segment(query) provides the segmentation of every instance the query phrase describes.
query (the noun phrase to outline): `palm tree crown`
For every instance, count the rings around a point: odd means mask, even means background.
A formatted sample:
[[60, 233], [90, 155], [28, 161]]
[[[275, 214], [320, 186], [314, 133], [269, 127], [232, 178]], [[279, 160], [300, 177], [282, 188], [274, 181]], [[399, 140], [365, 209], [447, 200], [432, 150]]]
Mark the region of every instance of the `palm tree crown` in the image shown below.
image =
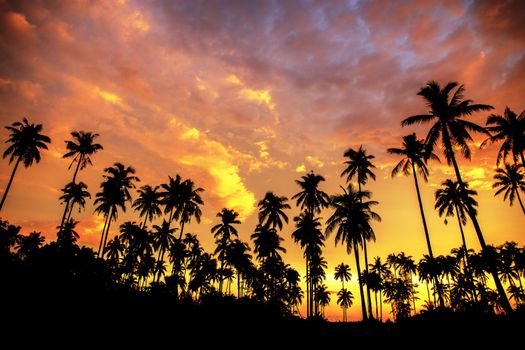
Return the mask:
[[508, 199], [511, 207], [516, 197], [517, 198], [525, 214], [525, 211], [519, 192], [525, 192], [525, 175], [523, 172], [523, 166], [520, 164], [511, 164], [513, 165], [506, 164], [504, 169], [497, 169], [493, 179], [498, 180], [493, 184], [492, 188], [499, 188], [494, 195], [498, 195], [503, 192], [504, 194], [504, 200]]
[[316, 174], [312, 172], [302, 176], [300, 180], [294, 181], [301, 187], [302, 191], [292, 196], [292, 199], [297, 199], [297, 206], [300, 206], [301, 209], [305, 209], [311, 213], [319, 213], [321, 209], [327, 207], [330, 199], [328, 195], [324, 192], [318, 189], [319, 183], [326, 180], [323, 176]]
[[286, 203], [288, 198], [284, 196], [278, 196], [271, 192], [267, 192], [264, 198], [258, 203], [259, 210], [259, 222], [263, 225], [269, 226], [281, 230], [283, 226], [283, 220], [288, 224], [288, 216], [284, 213], [284, 209], [290, 209], [290, 205]]
[[347, 175], [347, 184], [353, 179], [351, 178], [357, 177], [358, 184], [365, 184], [370, 176], [374, 180], [377, 178], [371, 169], [376, 167], [370, 161], [375, 158], [373, 155], [367, 155], [365, 149], [361, 145], [357, 151], [351, 148], [345, 151], [344, 156], [348, 158], [348, 160], [344, 162], [347, 166], [341, 174], [341, 176]]
[[143, 228], [145, 225], [147, 220], [152, 221], [158, 216], [162, 214], [160, 207], [161, 203], [162, 203], [159, 191], [159, 186], [151, 187], [150, 185], [146, 185], [141, 187], [138, 191], [139, 196], [137, 198], [133, 203], [132, 207], [139, 211], [140, 211], [139, 216], [144, 218]]
[[77, 165], [72, 181], [74, 182], [78, 171], [84, 169], [88, 164], [92, 166], [92, 162], [90, 156], [98, 151], [103, 149], [102, 145], [94, 142], [95, 138], [99, 137], [99, 134], [90, 132], [80, 131], [74, 131], [70, 133], [74, 140], [65, 141], [68, 152], [62, 156], [65, 158], [73, 158], [69, 168], [69, 170], [76, 161]]
[[25, 167], [30, 167], [34, 162], [39, 163], [41, 158], [40, 153], [40, 149], [48, 150], [47, 143], [51, 143], [51, 139], [47, 136], [41, 134], [43, 128], [42, 124], [29, 124], [28, 118], [23, 118], [22, 122], [16, 122], [5, 128], [10, 131], [9, 139], [5, 142], [12, 144], [4, 151], [3, 158], [10, 156], [9, 161], [10, 165], [14, 159], [20, 159], [23, 163]]
[[418, 139], [415, 133], [413, 133], [403, 137], [403, 141], [402, 148], [390, 148], [386, 151], [391, 154], [400, 155], [404, 157], [394, 168], [391, 173], [392, 177], [396, 176], [401, 170], [405, 176], [409, 176], [413, 168], [417, 168], [425, 181], [428, 181], [429, 172], [426, 163], [429, 158], [436, 160], [440, 159], [432, 152], [428, 152], [423, 141]]
[[525, 151], [525, 110], [518, 116], [506, 106], [503, 116], [495, 114], [491, 114], [486, 120], [487, 130], [493, 134], [481, 144], [482, 148], [487, 142], [495, 143], [501, 141], [503, 142], [498, 153], [497, 160], [498, 165], [503, 161], [511, 154], [515, 162], [520, 156], [522, 164], [525, 166], [525, 161], [523, 152]]
[[459, 182], [448, 179], [442, 182], [442, 187], [435, 192], [435, 209], [437, 209], [440, 216], [454, 216], [454, 211], [457, 210], [457, 214], [463, 225], [466, 224], [467, 217], [466, 214], [469, 207], [475, 212], [478, 204], [473, 196], [477, 195], [477, 191], [468, 188], [468, 183], [464, 183], [464, 189], [461, 188]]

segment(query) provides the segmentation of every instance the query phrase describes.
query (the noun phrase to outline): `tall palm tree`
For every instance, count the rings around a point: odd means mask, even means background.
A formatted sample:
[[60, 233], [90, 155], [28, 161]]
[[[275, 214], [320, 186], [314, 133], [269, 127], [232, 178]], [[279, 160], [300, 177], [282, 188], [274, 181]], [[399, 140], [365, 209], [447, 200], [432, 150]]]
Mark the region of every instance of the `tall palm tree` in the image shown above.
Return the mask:
[[[103, 146], [93, 141], [100, 135], [92, 132], [74, 131], [71, 134], [73, 140], [65, 141], [68, 152], [62, 156], [65, 158], [73, 158], [68, 168], [69, 171], [75, 162], [77, 163], [71, 183], [75, 183], [78, 171], [83, 169], [92, 164], [90, 156], [103, 149]], [[61, 222], [60, 231], [66, 219], [66, 213], [68, 212], [69, 202], [66, 202], [66, 204]]]
[[[369, 177], [375, 181], [376, 177], [372, 170], [376, 166], [370, 161], [375, 158], [373, 155], [367, 155], [366, 151], [361, 144], [357, 151], [351, 148], [345, 151], [344, 156], [348, 158], [345, 162], [347, 166], [341, 174], [341, 176], [347, 176], [346, 181], [349, 185], [354, 176], [357, 180], [359, 192], [362, 192], [361, 185], [365, 185]], [[375, 241], [375, 236], [371, 230], [371, 235], [363, 237], [362, 245], [365, 261], [365, 271], [367, 275], [368, 273], [367, 241], [371, 240]], [[369, 286], [367, 284], [367, 297], [369, 317], [372, 318], [370, 290]]]
[[[371, 193], [367, 191], [361, 192], [356, 192], [351, 184], [347, 189], [343, 189], [344, 193], [332, 197], [330, 206], [334, 209], [332, 216], [327, 220], [326, 233], [327, 236], [335, 230], [336, 232], [335, 241], [336, 245], [340, 242], [346, 245], [347, 253], [350, 254], [352, 250], [354, 251], [358, 276], [361, 275], [358, 246], [362, 244], [365, 238], [373, 234], [373, 230], [371, 226], [371, 220], [375, 220], [380, 221], [380, 217], [370, 208], [374, 205], [379, 204], [375, 201], [363, 201], [363, 199], [368, 199]], [[367, 311], [363, 291], [362, 280], [359, 278], [359, 282], [363, 320], [367, 319]]]
[[525, 208], [521, 199], [519, 192], [521, 191], [525, 192], [525, 175], [522, 170], [523, 165], [519, 164], [512, 164], [514, 165], [505, 164], [505, 169], [498, 168], [493, 178], [497, 181], [493, 184], [492, 188], [499, 188], [494, 195], [498, 195], [504, 191], [504, 200], [508, 199], [511, 206], [512, 206], [515, 198], [517, 198], [519, 202], [523, 212], [525, 215]]
[[379, 320], [383, 320], [382, 313], [382, 306], [383, 302], [382, 299], [383, 293], [382, 288], [385, 281], [391, 278], [391, 272], [389, 268], [387, 263], [382, 263], [380, 257], [375, 257], [374, 263], [370, 265], [370, 273], [375, 274], [379, 277], [380, 289], [379, 288], [380, 302], [379, 300], [380, 307]]
[[179, 204], [176, 208], [174, 214], [174, 219], [179, 220], [181, 227], [179, 235], [179, 239], [181, 239], [183, 234], [184, 228], [185, 223], [190, 223], [193, 216], [199, 224], [202, 212], [199, 206], [204, 204], [202, 199], [200, 195], [201, 192], [205, 192], [203, 188], [195, 188], [195, 185], [193, 181], [189, 179], [182, 181], [180, 188], [180, 200]]
[[[169, 227], [169, 223], [165, 220], [162, 221], [164, 222], [160, 225], [153, 225], [153, 246], [158, 252], [158, 256], [157, 260], [158, 264], [156, 274], [157, 283], [160, 279], [160, 268], [161, 264], [164, 260], [164, 255], [166, 250], [173, 244], [174, 238], [173, 234], [176, 229]], [[141, 227], [144, 228], [144, 225]]]
[[175, 179], [169, 176], [169, 180], [167, 184], [161, 184], [161, 188], [165, 190], [159, 195], [162, 197], [162, 201], [164, 205], [164, 213], [169, 215], [168, 217], [168, 221], [171, 225], [172, 220], [173, 222], [175, 212], [180, 205], [181, 200], [180, 197], [181, 189], [181, 185], [182, 179], [180, 175], [176, 174]]
[[312, 214], [321, 212], [319, 211], [328, 206], [330, 199], [328, 195], [323, 191], [318, 189], [319, 183], [326, 180], [323, 176], [316, 174], [313, 171], [301, 177], [301, 180], [294, 181], [301, 187], [301, 191], [291, 197], [291, 199], [297, 199], [297, 206], [301, 208], [301, 210], [306, 209], [307, 212]]
[[349, 265], [342, 262], [338, 265], [335, 268], [334, 278], [337, 280], [341, 280], [342, 284], [342, 289], [346, 289], [344, 287], [344, 282], [346, 281], [350, 281], [351, 277], [350, 267]]
[[12, 183], [13, 179], [19, 164], [22, 160], [24, 166], [27, 168], [31, 166], [34, 162], [39, 163], [41, 158], [40, 151], [42, 149], [48, 150], [47, 144], [52, 142], [48, 136], [41, 134], [43, 128], [42, 124], [29, 124], [28, 118], [23, 118], [22, 122], [15, 122], [10, 126], [4, 127], [11, 132], [8, 139], [6, 142], [11, 144], [5, 151], [3, 154], [3, 158], [9, 157], [9, 164], [15, 161], [14, 167], [0, 203], [0, 211], [1, 211]]
[[491, 114], [487, 119], [486, 123], [487, 127], [485, 128], [493, 134], [481, 144], [481, 147], [485, 146], [488, 142], [494, 143], [499, 141], [503, 141], [497, 156], [497, 165], [504, 161], [511, 154], [515, 163], [519, 157], [523, 166], [525, 166], [525, 159], [524, 155], [525, 147], [525, 110], [518, 116], [506, 106], [503, 116], [495, 114]]
[[319, 222], [319, 218], [315, 218], [311, 212], [304, 212], [299, 215], [301, 216], [294, 217], [294, 221], [296, 224], [296, 230], [292, 233], [292, 237], [296, 243], [298, 243], [304, 251], [304, 254], [306, 262], [306, 275], [307, 297], [307, 317], [312, 316], [311, 305], [313, 302], [313, 291], [312, 280], [309, 275], [312, 263], [312, 260], [315, 255], [320, 255], [322, 246], [324, 246], [324, 237], [320, 229], [321, 223]]
[[104, 214], [105, 218], [105, 223], [103, 227], [98, 252], [99, 256], [104, 256], [104, 252], [111, 223], [111, 221], [116, 219], [118, 215], [118, 206], [125, 212], [126, 208], [126, 202], [131, 201], [130, 189], [135, 188], [134, 181], [141, 181], [138, 177], [134, 176], [135, 172], [134, 168], [129, 166], [127, 167], [121, 163], [115, 163], [114, 166], [104, 169], [105, 175], [103, 175], [105, 181], [101, 183], [101, 192], [96, 194], [95, 204], [100, 204], [95, 208], [95, 212], [99, 214]]
[[262, 200], [258, 202], [259, 212], [259, 220], [260, 224], [281, 230], [283, 226], [283, 220], [288, 224], [288, 216], [284, 212], [285, 209], [290, 209], [290, 205], [286, 203], [288, 200], [288, 198], [284, 196], [278, 196], [271, 192], [267, 192]]
[[347, 322], [348, 321], [347, 316], [347, 309], [351, 307], [353, 303], [353, 294], [348, 290], [344, 288], [337, 293], [338, 298], [337, 300], [337, 304], [340, 305], [343, 311], [343, 322]]
[[248, 244], [238, 239], [236, 239], [231, 242], [227, 251], [226, 258], [230, 264], [234, 267], [237, 273], [237, 296], [239, 299], [242, 295], [241, 286], [241, 275], [247, 270], [250, 265], [251, 261], [251, 256], [248, 252], [250, 251]]
[[278, 260], [282, 259], [279, 252], [286, 253], [286, 249], [281, 246], [281, 242], [285, 240], [278, 235], [276, 229], [268, 227], [269, 226], [258, 224], [254, 232], [251, 236], [251, 238], [254, 242], [254, 253], [257, 254], [257, 259], [263, 261], [269, 258], [274, 258]]
[[[425, 142], [429, 151], [433, 151], [440, 138], [445, 157], [449, 165], [453, 166], [457, 180], [462, 188], [464, 183], [455, 155], [455, 148], [459, 148], [461, 152], [468, 160], [472, 157], [468, 142], [474, 141], [469, 132], [476, 132], [491, 135], [485, 128], [463, 118], [479, 111], [485, 111], [493, 109], [491, 105], [473, 104], [471, 100], [463, 99], [464, 86], [454, 82], [450, 82], [443, 89], [436, 81], [431, 81], [417, 93], [425, 99], [430, 110], [428, 114], [410, 116], [402, 121], [402, 126], [407, 126], [415, 124], [434, 123], [427, 135]], [[504, 310], [509, 314], [512, 309], [496, 270], [491, 270]], [[482, 249], [486, 249], [486, 243], [475, 212], [472, 208], [468, 208], [467, 212], [473, 224]], [[451, 97], [449, 94], [457, 87]]]
[[72, 182], [66, 185], [62, 190], [63, 194], [60, 198], [65, 204], [69, 203], [69, 210], [66, 216], [66, 222], [70, 219], [73, 208], [75, 204], [79, 204], [79, 213], [85, 206], [86, 202], [86, 198], [91, 198], [90, 194], [87, 190], [87, 185], [83, 182], [76, 183]]
[[132, 206], [135, 210], [140, 211], [139, 216], [145, 218], [142, 224], [142, 228], [145, 228], [148, 220], [151, 222], [156, 218], [154, 217], [160, 216], [162, 213], [160, 206], [162, 202], [161, 195], [158, 191], [160, 186], [151, 187], [150, 185], [143, 185], [138, 191], [139, 195], [135, 201], [134, 201]]
[[238, 219], [239, 214], [232, 209], [223, 208], [217, 215], [221, 220], [221, 223], [216, 225], [211, 228], [211, 233], [213, 233], [216, 240], [217, 246], [215, 253], [219, 255], [219, 260], [221, 261], [219, 285], [219, 292], [222, 293], [222, 288], [223, 278], [222, 273], [226, 260], [226, 256], [228, 248], [228, 244], [230, 243], [232, 234], [238, 238], [238, 233], [236, 228], [232, 225], [237, 225], [241, 223]]

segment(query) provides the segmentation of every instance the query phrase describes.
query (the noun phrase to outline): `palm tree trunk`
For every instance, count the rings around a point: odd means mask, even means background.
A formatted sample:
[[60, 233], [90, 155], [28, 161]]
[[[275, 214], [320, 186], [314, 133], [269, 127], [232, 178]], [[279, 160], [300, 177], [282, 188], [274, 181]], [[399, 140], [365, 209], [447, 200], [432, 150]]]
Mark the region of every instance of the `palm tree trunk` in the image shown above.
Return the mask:
[[99, 245], [97, 252], [97, 256], [100, 257], [100, 254], [103, 240], [104, 236], [104, 234], [107, 224], [109, 216], [108, 213], [105, 218], [105, 220], [100, 240]]
[[240, 291], [241, 291], [240, 274], [239, 270], [237, 270], [237, 281], [238, 295], [238, 299], [240, 299], [241, 295]]
[[309, 257], [307, 257], [306, 260], [306, 303], [307, 310], [306, 311], [307, 318], [309, 318], [311, 317], [310, 312], [310, 307], [309, 303], [310, 297], [309, 293], [310, 289], [309, 284]]
[[18, 166], [22, 158], [18, 157], [12, 172], [10, 178], [3, 195], [2, 199], [0, 203], [0, 211], [2, 210], [3, 206], [10, 188], [15, 174]]
[[519, 189], [516, 190], [517, 197], [523, 212], [525, 215], [525, 208], [522, 201], [520, 196], [519, 193]]
[[145, 229], [148, 217], [149, 216], [145, 215], [145, 218], [142, 224], [141, 229]]
[[107, 225], [106, 232], [104, 237], [104, 241], [102, 247], [102, 256], [104, 256], [105, 248], [107, 243], [107, 239], [109, 234], [109, 230], [111, 225], [113, 213], [113, 212], [114, 209], [112, 207], [110, 211], [109, 220]]
[[382, 292], [380, 289], [380, 315], [381, 323], [383, 319], [382, 314]]
[[184, 226], [185, 222], [183, 221], [181, 221], [181, 228], [179, 238], [180, 241], [182, 238], [183, 233], [184, 229]]
[[374, 291], [375, 299], [375, 307], [376, 319], [379, 319], [378, 309], [378, 305], [377, 290]]
[[[61, 232], [63, 228], [64, 223], [68, 221], [65, 219], [68, 209], [70, 202], [69, 200], [68, 200], [65, 207], [63, 216], [61, 222], [59, 230], [59, 232]], [[82, 153], [81, 155], [78, 162], [73, 176], [72, 183], [75, 183], [75, 180], [83, 157]]]
[[353, 243], [354, 247], [354, 250], [356, 262], [356, 266], [358, 275], [359, 288], [360, 292], [361, 304], [362, 311], [363, 321], [366, 321], [368, 319], [367, 314], [367, 310], [365, 302], [363, 287], [360, 275], [361, 269], [360, 271], [359, 252], [358, 247], [356, 242]]
[[79, 160], [78, 160], [76, 168], [73, 176], [72, 183], [75, 183], [77, 174], [79, 170], [81, 162], [82, 162], [84, 155], [82, 154], [80, 154]]
[[[369, 318], [373, 319], [371, 298], [370, 295], [370, 288], [367, 282], [366, 286], [367, 294], [367, 300], [368, 304], [367, 305]], [[368, 271], [368, 264], [366, 240], [367, 239], [363, 238], [363, 247], [365, 262], [365, 268], [366, 276], [368, 277], [369, 272]], [[361, 188], [361, 184], [358, 179], [358, 186], [359, 194], [363, 193], [362, 192]], [[362, 200], [361, 196], [359, 198], [362, 205]], [[359, 180], [359, 176], [358, 174], [358, 178]]]
[[520, 151], [520, 155], [522, 163], [522, 164], [525, 168], [525, 159], [523, 151]]
[[[490, 271], [493, 277], [500, 298], [500, 302], [502, 307], [505, 311], [508, 314], [512, 313], [512, 308], [510, 303], [508, 299], [503, 286], [499, 277], [495, 266], [490, 266]], [[473, 209], [469, 206], [467, 206], [467, 212], [473, 224], [481, 246], [483, 251], [487, 252], [487, 246], [485, 241], [475, 213]], [[462, 180], [460, 172], [459, 167], [456, 160], [451, 145], [450, 147], [451, 160], [455, 171], [456, 177], [462, 189], [466, 188]]]

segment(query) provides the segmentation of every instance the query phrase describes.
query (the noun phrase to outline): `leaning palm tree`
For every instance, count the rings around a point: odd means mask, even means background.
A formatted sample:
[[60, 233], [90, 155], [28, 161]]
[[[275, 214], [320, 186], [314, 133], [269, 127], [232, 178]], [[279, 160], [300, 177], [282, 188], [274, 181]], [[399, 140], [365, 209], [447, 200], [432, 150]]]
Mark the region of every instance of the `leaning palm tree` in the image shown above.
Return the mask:
[[66, 216], [66, 221], [69, 221], [74, 205], [77, 204], [79, 205], [79, 213], [85, 206], [86, 202], [86, 198], [91, 198], [90, 194], [87, 190], [87, 185], [83, 182], [75, 183], [71, 182], [62, 189], [63, 194], [60, 198], [65, 204], [69, 203], [69, 208], [68, 212]]
[[[94, 143], [94, 139], [98, 137], [99, 134], [81, 131], [74, 131], [70, 133], [74, 140], [65, 141], [68, 152], [62, 156], [65, 158], [73, 158], [68, 168], [69, 171], [75, 162], [77, 163], [71, 183], [75, 183], [78, 171], [83, 169], [92, 164], [90, 156], [103, 149], [102, 144]], [[62, 228], [69, 206], [69, 202], [66, 202], [66, 204], [60, 227]]]
[[140, 211], [139, 216], [145, 218], [142, 224], [142, 228], [145, 228], [148, 220], [151, 222], [158, 216], [162, 214], [160, 207], [161, 203], [162, 203], [159, 191], [159, 186], [151, 187], [150, 185], [146, 185], [141, 187], [138, 191], [139, 195], [134, 202], [132, 206], [136, 211]]
[[[478, 132], [490, 136], [489, 132], [481, 126], [462, 118], [479, 111], [485, 111], [493, 109], [491, 105], [473, 104], [471, 100], [463, 99], [464, 87], [456, 82], [450, 82], [443, 89], [436, 81], [431, 81], [417, 93], [425, 99], [430, 110], [428, 114], [410, 116], [402, 121], [402, 126], [407, 126], [415, 124], [434, 123], [428, 133], [425, 141], [428, 151], [432, 151], [440, 139], [445, 157], [449, 165], [453, 166], [457, 180], [461, 187], [465, 187], [455, 155], [455, 148], [459, 148], [461, 152], [467, 159], [471, 159], [471, 152], [468, 143], [473, 141], [469, 132]], [[509, 314], [512, 309], [496, 270], [492, 268], [491, 270], [504, 310]], [[467, 212], [473, 224], [481, 246], [484, 251], [487, 246], [474, 209], [467, 207]], [[451, 97], [449, 94], [457, 87]]]
[[505, 164], [505, 169], [496, 168], [496, 174], [494, 175], [494, 179], [497, 180], [492, 187], [498, 189], [494, 195], [498, 195], [504, 191], [504, 200], [508, 199], [511, 206], [512, 206], [515, 199], [516, 197], [519, 202], [523, 212], [525, 215], [525, 208], [521, 199], [520, 195], [520, 191], [525, 192], [525, 175], [522, 170], [523, 165], [519, 164], [512, 164], [514, 165]]
[[[340, 176], [347, 176], [346, 181], [349, 185], [354, 176], [356, 178], [359, 192], [362, 192], [361, 185], [365, 185], [369, 177], [374, 181], [376, 177], [372, 170], [376, 166], [372, 164], [371, 160], [375, 158], [373, 155], [368, 155], [365, 149], [361, 145], [357, 151], [351, 148], [345, 151], [344, 156], [349, 159], [345, 163], [347, 166]], [[365, 261], [365, 273], [368, 274], [368, 266], [367, 241], [371, 240], [375, 241], [375, 235], [371, 231], [371, 235], [363, 237], [362, 245]], [[367, 284], [367, 297], [369, 318], [374, 318], [370, 307], [372, 306], [369, 286]]]
[[[403, 143], [402, 148], [390, 148], [386, 151], [391, 154], [400, 155], [404, 157], [393, 169], [391, 174], [394, 178], [401, 170], [405, 176], [413, 174], [421, 217], [422, 219], [427, 246], [430, 258], [434, 258], [428, 229], [423, 206], [417, 177], [416, 168], [426, 183], [428, 179], [429, 172], [426, 164], [428, 159], [440, 160], [433, 152], [429, 152], [425, 149], [425, 145], [423, 141], [418, 139], [415, 133], [413, 133], [403, 137]], [[444, 303], [442, 298], [439, 298], [440, 304], [443, 308]]]
[[21, 161], [26, 168], [30, 167], [34, 162], [39, 163], [41, 158], [40, 151], [42, 148], [48, 150], [47, 143], [51, 143], [51, 139], [48, 136], [41, 134], [43, 128], [42, 124], [29, 124], [28, 118], [23, 118], [22, 122], [15, 122], [10, 126], [4, 127], [10, 131], [9, 139], [5, 142], [11, 144], [5, 151], [3, 154], [3, 158], [9, 157], [9, 164], [15, 161], [14, 167], [7, 185], [4, 191], [0, 204], [0, 212], [2, 209], [12, 183], [15, 174], [19, 164]]
[[[348, 254], [354, 251], [358, 276], [362, 275], [359, 260], [359, 251], [358, 246], [363, 244], [364, 238], [373, 234], [373, 230], [371, 224], [371, 220], [375, 220], [380, 221], [380, 216], [371, 210], [372, 206], [378, 204], [376, 201], [362, 201], [370, 197], [370, 192], [366, 191], [362, 192], [356, 192], [351, 184], [347, 189], [343, 189], [344, 193], [333, 196], [330, 205], [334, 210], [332, 216], [327, 220], [326, 233], [327, 236], [336, 230], [335, 242], [336, 246], [340, 242], [346, 245], [346, 249]], [[362, 280], [359, 278], [359, 283], [363, 320], [367, 319], [367, 312], [363, 290]]]
[[310, 214], [319, 213], [324, 208], [328, 206], [330, 199], [328, 195], [323, 191], [318, 189], [319, 183], [326, 180], [323, 176], [316, 174], [312, 172], [302, 176], [300, 180], [294, 181], [301, 187], [301, 191], [291, 197], [291, 199], [297, 199], [297, 204], [302, 210], [305, 209]]
[[515, 163], [519, 157], [522, 165], [525, 166], [525, 159], [524, 155], [525, 147], [525, 110], [518, 116], [506, 106], [503, 116], [494, 114], [492, 114], [486, 119], [487, 130], [493, 133], [492, 135], [481, 144], [481, 147], [485, 146], [488, 142], [494, 143], [499, 141], [503, 142], [498, 153], [497, 160], [497, 165], [504, 161], [511, 154]]
[[286, 203], [288, 200], [288, 198], [284, 196], [278, 196], [271, 192], [267, 192], [262, 200], [258, 202], [259, 212], [259, 220], [260, 224], [281, 230], [283, 226], [283, 220], [288, 224], [288, 216], [284, 213], [284, 209], [290, 209], [290, 205]]

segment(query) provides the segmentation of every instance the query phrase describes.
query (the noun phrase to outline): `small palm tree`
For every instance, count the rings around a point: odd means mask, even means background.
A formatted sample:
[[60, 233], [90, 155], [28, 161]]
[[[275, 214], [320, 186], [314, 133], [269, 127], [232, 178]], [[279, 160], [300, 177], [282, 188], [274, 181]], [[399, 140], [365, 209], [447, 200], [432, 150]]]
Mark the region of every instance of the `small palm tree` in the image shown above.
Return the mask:
[[494, 114], [492, 114], [486, 119], [487, 130], [493, 133], [492, 135], [481, 144], [481, 147], [485, 146], [488, 142], [494, 143], [499, 141], [503, 141], [497, 156], [497, 165], [504, 161], [511, 154], [515, 163], [519, 157], [522, 165], [525, 166], [525, 159], [524, 155], [525, 147], [525, 110], [518, 116], [506, 106], [503, 116]]
[[222, 271], [224, 270], [224, 266], [226, 262], [226, 255], [228, 250], [228, 246], [231, 240], [232, 235], [238, 237], [238, 233], [236, 228], [232, 225], [237, 225], [241, 223], [238, 219], [239, 214], [232, 209], [223, 208], [217, 215], [221, 220], [221, 223], [216, 225], [211, 228], [211, 232], [213, 233], [216, 240], [217, 246], [215, 253], [219, 255], [219, 260], [221, 261], [219, 285], [219, 292], [222, 293], [222, 286], [223, 280]]
[[342, 284], [342, 289], [346, 289], [344, 287], [344, 282], [346, 281], [350, 281], [350, 280], [352, 276], [350, 271], [350, 267], [349, 265], [342, 262], [338, 265], [335, 268], [334, 278], [337, 280], [341, 280]]
[[297, 200], [297, 205], [302, 209], [306, 209], [307, 212], [312, 214], [321, 212], [319, 211], [328, 206], [330, 199], [326, 193], [318, 189], [319, 183], [326, 180], [323, 176], [316, 174], [312, 171], [306, 175], [302, 176], [300, 180], [295, 181], [301, 188], [303, 190], [291, 197]]
[[494, 195], [498, 195], [504, 191], [504, 200], [508, 199], [511, 206], [512, 206], [515, 199], [516, 197], [519, 202], [523, 212], [525, 215], [525, 208], [521, 199], [520, 195], [520, 191], [525, 192], [525, 175], [522, 170], [523, 166], [520, 164], [512, 164], [514, 165], [505, 164], [505, 169], [498, 168], [493, 178], [498, 181], [493, 184], [492, 188], [499, 188]]
[[138, 191], [139, 195], [135, 201], [132, 206], [135, 210], [140, 211], [139, 216], [145, 218], [142, 224], [142, 228], [145, 228], [148, 220], [151, 222], [158, 216], [162, 214], [160, 207], [161, 203], [161, 195], [158, 191], [160, 186], [151, 187], [150, 185], [146, 185], [141, 187]]
[[86, 202], [86, 198], [91, 198], [90, 194], [87, 190], [87, 185], [83, 182], [75, 183], [71, 182], [62, 189], [63, 195], [59, 198], [68, 206], [69, 203], [69, 210], [66, 216], [66, 221], [70, 221], [72, 211], [75, 204], [78, 204], [79, 208], [79, 213], [85, 206]]
[[29, 124], [28, 118], [23, 118], [22, 122], [16, 122], [5, 128], [10, 131], [9, 139], [5, 142], [12, 144], [4, 151], [3, 158], [9, 157], [9, 164], [15, 161], [14, 167], [0, 203], [0, 212], [2, 209], [12, 183], [15, 174], [19, 164], [22, 160], [24, 166], [27, 168], [31, 166], [34, 162], [39, 163], [41, 158], [40, 151], [42, 149], [48, 150], [47, 144], [52, 142], [48, 136], [41, 134], [43, 128], [42, 124]]
[[344, 288], [337, 293], [338, 298], [337, 300], [337, 304], [340, 305], [343, 311], [343, 322], [347, 322], [347, 309], [351, 307], [353, 303], [353, 294], [348, 290]]
[[180, 188], [180, 201], [174, 213], [174, 218], [180, 221], [181, 229], [179, 234], [179, 238], [181, 240], [184, 229], [184, 224], [189, 223], [194, 216], [198, 224], [200, 220], [202, 214], [200, 206], [204, 204], [200, 194], [204, 189], [199, 187], [195, 189], [195, 185], [193, 181], [189, 179], [182, 181]]
[[267, 192], [262, 200], [258, 202], [259, 212], [259, 221], [261, 225], [264, 225], [281, 230], [283, 226], [283, 220], [288, 224], [288, 216], [284, 212], [285, 209], [290, 209], [290, 205], [286, 203], [288, 201], [287, 197], [283, 196], [278, 196], [271, 192]]

